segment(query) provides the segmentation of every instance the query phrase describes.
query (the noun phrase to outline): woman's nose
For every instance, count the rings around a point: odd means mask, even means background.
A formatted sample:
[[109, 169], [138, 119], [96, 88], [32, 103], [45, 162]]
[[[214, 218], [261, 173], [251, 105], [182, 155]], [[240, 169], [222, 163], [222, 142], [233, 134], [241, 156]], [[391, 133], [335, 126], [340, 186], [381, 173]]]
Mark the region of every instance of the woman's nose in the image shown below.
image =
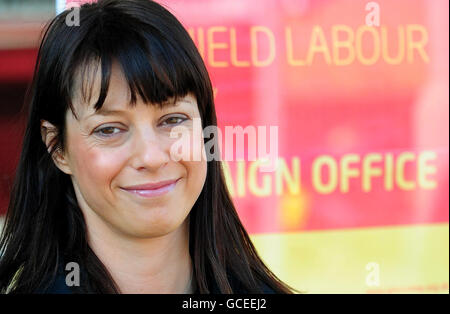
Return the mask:
[[134, 168], [138, 170], [157, 170], [169, 162], [170, 158], [169, 154], [170, 150], [167, 146], [167, 144], [163, 137], [158, 136], [157, 132], [152, 129], [148, 128], [134, 133], [134, 136], [132, 152], [133, 157], [132, 162]]

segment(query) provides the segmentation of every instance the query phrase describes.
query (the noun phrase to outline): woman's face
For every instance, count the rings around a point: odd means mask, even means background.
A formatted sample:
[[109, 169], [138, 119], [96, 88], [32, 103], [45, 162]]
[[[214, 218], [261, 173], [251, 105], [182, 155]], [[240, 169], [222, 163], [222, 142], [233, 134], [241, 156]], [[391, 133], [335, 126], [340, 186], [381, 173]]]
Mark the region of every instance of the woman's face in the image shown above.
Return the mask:
[[122, 235], [143, 238], [161, 236], [177, 229], [185, 220], [203, 188], [206, 176], [206, 161], [174, 160], [171, 156], [171, 145], [180, 138], [171, 138], [170, 133], [175, 126], [182, 126], [191, 138], [184, 137], [185, 145], [204, 151], [201, 129], [194, 128], [194, 118], [200, 119], [200, 115], [195, 97], [191, 94], [179, 99], [176, 104], [168, 103], [161, 108], [156, 105], [146, 105], [139, 98], [135, 107], [128, 106], [129, 96], [128, 86], [122, 72], [114, 63], [108, 95], [103, 106], [97, 114], [92, 106], [99, 93], [100, 77], [96, 78], [91, 105], [83, 104], [80, 97], [75, 97], [74, 105], [78, 119], [68, 110], [66, 117], [66, 147], [63, 158], [57, 164], [60, 169], [71, 176], [78, 201], [90, 229], [100, 230], [105, 227]]

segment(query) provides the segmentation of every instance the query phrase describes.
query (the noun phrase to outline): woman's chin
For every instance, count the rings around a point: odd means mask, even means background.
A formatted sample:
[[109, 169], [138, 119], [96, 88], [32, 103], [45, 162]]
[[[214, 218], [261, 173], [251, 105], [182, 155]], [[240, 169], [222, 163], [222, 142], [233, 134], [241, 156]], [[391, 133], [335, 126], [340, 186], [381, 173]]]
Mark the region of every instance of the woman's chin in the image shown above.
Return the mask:
[[127, 229], [126, 233], [133, 237], [140, 238], [149, 238], [160, 237], [168, 234], [172, 232], [178, 228], [182, 223], [177, 222], [173, 217], [167, 217], [170, 219], [152, 219], [150, 220], [143, 218], [138, 221], [135, 221], [129, 224], [126, 228]]

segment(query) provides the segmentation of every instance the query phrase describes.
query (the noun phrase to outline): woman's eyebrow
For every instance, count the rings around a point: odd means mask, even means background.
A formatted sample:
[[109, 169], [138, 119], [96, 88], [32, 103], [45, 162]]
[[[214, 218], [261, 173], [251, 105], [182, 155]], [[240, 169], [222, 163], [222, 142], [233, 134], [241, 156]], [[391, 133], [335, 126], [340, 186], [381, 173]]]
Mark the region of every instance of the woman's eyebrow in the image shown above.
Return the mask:
[[[126, 115], [128, 111], [124, 110], [115, 110], [105, 109], [103, 106], [102, 108], [95, 112], [90, 115], [87, 116], [87, 118], [92, 118], [90, 117], [101, 115], [101, 116], [120, 115]], [[182, 99], [175, 103], [171, 102], [167, 102], [163, 103], [163, 108], [169, 107], [173, 107], [177, 106], [181, 103], [185, 103], [191, 105], [195, 105], [195, 103], [188, 99]]]
[[162, 103], [163, 107], [173, 107], [177, 106], [181, 103], [185, 103], [187, 104], [194, 105], [194, 104], [191, 100], [187, 99], [179, 99], [178, 101], [174, 103], [173, 101], [167, 101]]
[[101, 108], [101, 109], [93, 113], [86, 118], [89, 118], [98, 115], [106, 116], [113, 115], [121, 115], [126, 114], [126, 111], [122, 110], [110, 110]]

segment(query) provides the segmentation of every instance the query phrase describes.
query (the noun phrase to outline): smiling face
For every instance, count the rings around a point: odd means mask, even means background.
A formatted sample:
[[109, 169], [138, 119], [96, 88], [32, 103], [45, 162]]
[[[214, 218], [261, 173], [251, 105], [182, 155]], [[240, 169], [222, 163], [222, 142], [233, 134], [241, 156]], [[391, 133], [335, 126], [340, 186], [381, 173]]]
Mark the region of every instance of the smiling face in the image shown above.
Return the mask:
[[60, 169], [71, 176], [78, 202], [86, 220], [88, 229], [98, 231], [106, 229], [125, 236], [143, 238], [161, 236], [172, 232], [183, 224], [203, 188], [206, 177], [206, 161], [175, 160], [170, 156], [171, 147], [177, 139], [170, 136], [171, 131], [175, 126], [181, 127], [191, 135], [189, 142], [184, 144], [193, 146], [195, 139], [201, 140], [201, 145], [195, 143], [194, 147], [204, 148], [200, 129], [194, 127], [194, 118], [200, 119], [200, 115], [195, 97], [191, 94], [179, 99], [177, 103], [169, 102], [162, 106], [145, 104], [138, 98], [135, 107], [129, 105], [130, 94], [126, 80], [117, 65], [113, 64], [110, 84], [107, 97], [101, 109], [96, 113], [93, 106], [99, 92], [100, 79], [97, 75], [94, 85], [92, 104], [84, 104], [78, 96], [73, 100], [77, 118], [68, 110], [66, 117], [66, 144], [65, 151], [60, 159], [55, 160]]

